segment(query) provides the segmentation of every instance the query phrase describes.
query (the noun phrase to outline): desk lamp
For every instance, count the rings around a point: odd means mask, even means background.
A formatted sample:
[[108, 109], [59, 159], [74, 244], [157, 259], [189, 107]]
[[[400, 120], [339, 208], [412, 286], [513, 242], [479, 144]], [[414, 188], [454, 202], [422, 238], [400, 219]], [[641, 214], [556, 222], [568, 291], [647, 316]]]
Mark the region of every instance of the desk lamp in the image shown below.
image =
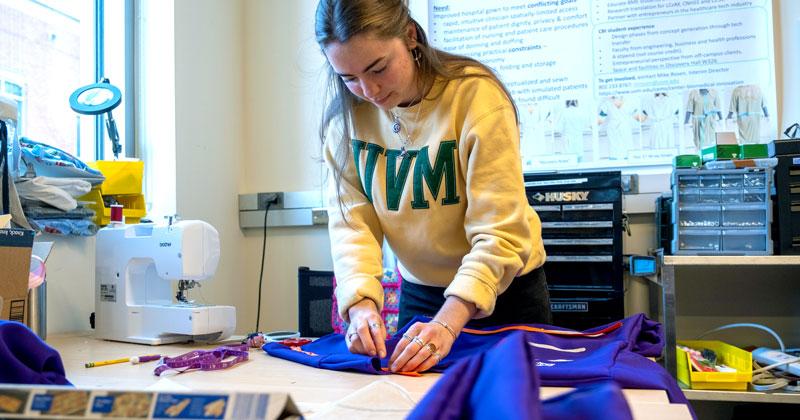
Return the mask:
[[110, 84], [108, 79], [104, 78], [101, 82], [81, 87], [74, 91], [70, 96], [69, 100], [71, 108], [78, 113], [86, 115], [99, 115], [107, 112], [106, 121], [106, 126], [110, 140], [112, 141], [112, 150], [116, 160], [121, 150], [116, 124], [111, 111], [121, 103], [121, 92], [117, 87]]

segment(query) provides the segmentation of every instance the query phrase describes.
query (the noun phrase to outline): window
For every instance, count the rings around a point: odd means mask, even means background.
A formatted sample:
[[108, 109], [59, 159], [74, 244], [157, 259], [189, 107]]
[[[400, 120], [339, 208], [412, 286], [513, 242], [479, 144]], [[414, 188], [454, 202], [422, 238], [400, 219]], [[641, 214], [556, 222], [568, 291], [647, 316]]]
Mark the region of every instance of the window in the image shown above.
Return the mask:
[[[111, 157], [110, 147], [105, 147], [105, 153], [95, 146], [97, 117], [78, 115], [70, 109], [68, 97], [78, 87], [96, 82], [101, 77], [107, 77], [125, 93], [125, 1], [106, 2], [102, 0], [0, 0], [0, 27], [0, 95], [17, 103], [19, 123], [18, 135], [56, 147], [74, 155], [85, 161]], [[125, 140], [125, 103], [113, 111], [121, 140]]]

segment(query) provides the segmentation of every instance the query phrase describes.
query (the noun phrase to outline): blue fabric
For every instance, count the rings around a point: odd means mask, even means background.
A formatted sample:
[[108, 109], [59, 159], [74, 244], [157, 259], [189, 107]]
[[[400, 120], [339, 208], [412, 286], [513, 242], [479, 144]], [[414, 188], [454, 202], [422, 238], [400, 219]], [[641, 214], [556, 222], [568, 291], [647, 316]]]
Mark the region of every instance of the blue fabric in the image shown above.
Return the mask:
[[[38, 176], [46, 176], [64, 178], [64, 177], [85, 179], [93, 185], [99, 185], [104, 179], [103, 174], [99, 171], [90, 167], [76, 157], [62, 150], [44, 143], [37, 142], [25, 137], [19, 139], [22, 160], [25, 165], [32, 167], [34, 173]], [[30, 168], [26, 167], [26, 171]]]
[[26, 326], [17, 322], [0, 320], [0, 383], [16, 384], [61, 385], [72, 385], [66, 378], [62, 361], [58, 352], [43, 341]]
[[[575, 387], [612, 380], [622, 388], [655, 389], [665, 390], [671, 402], [689, 404], [675, 379], [662, 367], [648, 358], [660, 356], [664, 346], [663, 330], [660, 324], [647, 318], [641, 313], [622, 320], [621, 327], [598, 337], [591, 337], [556, 335], [541, 332], [509, 331], [488, 335], [480, 335], [461, 332], [449, 354], [430, 371], [437, 372], [444, 371], [460, 361], [487, 352], [508, 337], [519, 334], [534, 350], [535, 358], [526, 362], [515, 359], [508, 359], [520, 371], [531, 365], [536, 365], [541, 385]], [[379, 366], [387, 367], [388, 357], [381, 360], [362, 355], [352, 354], [347, 350], [343, 335], [332, 334], [304, 346], [301, 349], [314, 355], [305, 354], [276, 343], [266, 344], [263, 348], [268, 354], [319, 368], [356, 371], [373, 374], [380, 373]], [[401, 335], [417, 321], [427, 321], [427, 318], [417, 317], [400, 330], [393, 338], [387, 341], [387, 354], [391, 355]], [[545, 325], [529, 325], [550, 330], [571, 331], [563, 328]], [[604, 329], [614, 323], [583, 331], [590, 333]], [[499, 327], [488, 327], [481, 330], [494, 330]]]
[[92, 236], [96, 234], [98, 228], [92, 219], [51, 218], [44, 219], [36, 218], [31, 218], [30, 221], [36, 224], [39, 229], [47, 233], [59, 235]]
[[364, 355], [350, 353], [344, 340], [344, 336], [339, 334], [329, 334], [311, 343], [301, 347], [302, 351], [298, 351], [296, 347], [290, 347], [277, 343], [268, 343], [261, 347], [270, 355], [314, 367], [333, 370], [349, 370], [374, 374], [384, 374], [381, 370], [381, 360]]

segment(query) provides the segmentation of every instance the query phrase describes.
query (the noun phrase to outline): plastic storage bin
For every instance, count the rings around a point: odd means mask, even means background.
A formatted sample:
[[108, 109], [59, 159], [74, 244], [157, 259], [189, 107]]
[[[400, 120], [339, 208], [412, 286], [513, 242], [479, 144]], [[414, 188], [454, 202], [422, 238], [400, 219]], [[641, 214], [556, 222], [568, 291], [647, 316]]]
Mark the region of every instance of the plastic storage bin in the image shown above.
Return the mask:
[[[145, 216], [146, 213], [144, 196], [140, 194], [125, 196], [120, 195], [112, 197], [120, 204], [123, 205], [123, 214], [125, 223], [132, 224], [139, 223], [141, 218]], [[104, 197], [101, 195], [99, 187], [94, 187], [89, 193], [77, 199], [80, 201], [88, 202], [87, 206], [95, 211], [95, 223], [99, 226], [104, 226], [109, 224], [111, 220], [111, 208], [105, 206]]]
[[672, 182], [673, 194], [672, 212], [673, 234], [671, 249], [674, 255], [771, 255], [772, 251], [770, 224], [772, 216], [771, 202], [769, 197], [772, 169], [756, 167], [736, 169], [674, 169]]
[[87, 165], [100, 171], [106, 178], [101, 185], [100, 190], [101, 194], [105, 196], [112, 195], [135, 195], [142, 194], [143, 166], [143, 162], [138, 160], [133, 161], [101, 161], [89, 162]]
[[748, 389], [748, 384], [752, 378], [752, 357], [751, 353], [720, 341], [678, 341], [678, 344], [699, 350], [704, 349], [709, 349], [715, 352], [720, 363], [737, 370], [734, 372], [702, 372], [692, 371], [688, 353], [677, 347], [677, 374], [678, 380], [692, 389], [709, 390], [734, 390], [743, 391]]

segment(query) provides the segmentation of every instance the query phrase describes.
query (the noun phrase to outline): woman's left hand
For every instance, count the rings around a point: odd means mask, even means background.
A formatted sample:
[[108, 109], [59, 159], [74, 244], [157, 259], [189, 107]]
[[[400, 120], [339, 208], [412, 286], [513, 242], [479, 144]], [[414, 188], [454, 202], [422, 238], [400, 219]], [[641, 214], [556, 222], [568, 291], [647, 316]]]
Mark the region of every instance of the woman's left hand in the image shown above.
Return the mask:
[[433, 367], [448, 354], [454, 342], [453, 334], [440, 324], [432, 322], [425, 323], [417, 322], [408, 329], [399, 341], [389, 361], [389, 366], [392, 372], [423, 372]]

